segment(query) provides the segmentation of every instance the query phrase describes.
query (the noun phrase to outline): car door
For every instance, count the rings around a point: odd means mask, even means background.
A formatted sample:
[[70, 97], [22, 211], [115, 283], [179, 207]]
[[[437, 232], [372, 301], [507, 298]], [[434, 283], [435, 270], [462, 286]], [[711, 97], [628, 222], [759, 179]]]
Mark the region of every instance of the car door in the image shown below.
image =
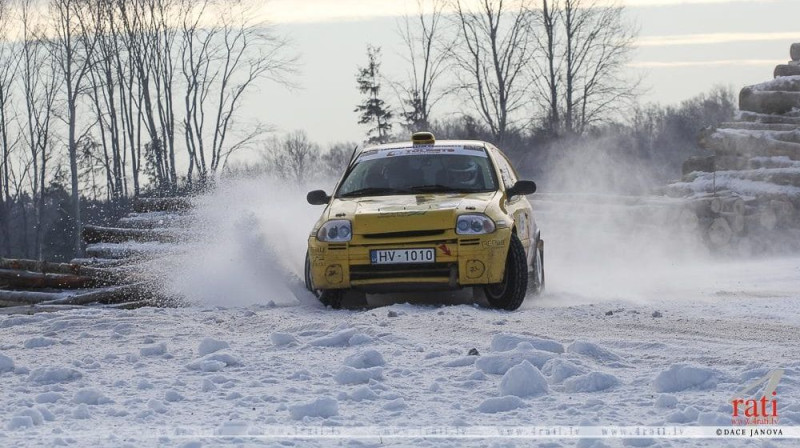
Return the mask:
[[[522, 195], [515, 196], [509, 199], [507, 195], [503, 198], [505, 207], [514, 218], [517, 234], [521, 241], [530, 261], [532, 252], [530, 248], [535, 240], [535, 236], [536, 226], [533, 220], [531, 206], [526, 197]], [[501, 151], [494, 147], [498, 167], [503, 185], [504, 192], [515, 184], [519, 177], [510, 162]]]

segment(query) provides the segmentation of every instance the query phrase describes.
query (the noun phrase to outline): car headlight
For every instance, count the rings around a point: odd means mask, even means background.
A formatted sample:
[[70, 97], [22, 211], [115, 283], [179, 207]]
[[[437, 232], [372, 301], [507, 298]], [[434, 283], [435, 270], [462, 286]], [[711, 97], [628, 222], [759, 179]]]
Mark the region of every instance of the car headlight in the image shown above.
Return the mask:
[[347, 220], [330, 220], [321, 226], [317, 233], [317, 239], [324, 242], [346, 242], [351, 240], [352, 236], [352, 231], [351, 222]]
[[496, 228], [495, 224], [488, 216], [481, 214], [466, 214], [458, 217], [456, 225], [456, 234], [463, 234], [472, 235], [477, 234], [486, 234], [494, 232]]

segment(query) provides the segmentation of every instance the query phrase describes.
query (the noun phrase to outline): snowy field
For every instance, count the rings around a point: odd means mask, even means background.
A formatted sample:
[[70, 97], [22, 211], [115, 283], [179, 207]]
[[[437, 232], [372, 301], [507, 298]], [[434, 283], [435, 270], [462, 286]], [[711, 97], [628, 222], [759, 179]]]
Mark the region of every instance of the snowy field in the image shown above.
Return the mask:
[[321, 307], [283, 274], [299, 271], [305, 235], [319, 210], [288, 200], [278, 205], [298, 219], [292, 223], [275, 216], [273, 199], [259, 197], [246, 183], [218, 193], [198, 204], [198, 234], [213, 235], [205, 244], [194, 244], [167, 265], [168, 289], [182, 291], [197, 304], [188, 308], [121, 310], [81, 309], [0, 317], [0, 446], [384, 446], [796, 446], [800, 441], [621, 439], [596, 440], [483, 438], [469, 439], [428, 437], [339, 439], [268, 437], [265, 432], [285, 426], [310, 433], [325, 428], [438, 426], [452, 428], [564, 425], [586, 426], [613, 425], [719, 426], [731, 424], [731, 398], [749, 383], [775, 369], [786, 369], [777, 390], [780, 425], [800, 426], [800, 257], [741, 260], [717, 260], [662, 229], [654, 233], [620, 235], [620, 229], [588, 225], [552, 211], [539, 216], [546, 240], [547, 293], [528, 301], [516, 312], [497, 312], [472, 303], [470, 293], [384, 296], [371, 296], [369, 309], [335, 311]]

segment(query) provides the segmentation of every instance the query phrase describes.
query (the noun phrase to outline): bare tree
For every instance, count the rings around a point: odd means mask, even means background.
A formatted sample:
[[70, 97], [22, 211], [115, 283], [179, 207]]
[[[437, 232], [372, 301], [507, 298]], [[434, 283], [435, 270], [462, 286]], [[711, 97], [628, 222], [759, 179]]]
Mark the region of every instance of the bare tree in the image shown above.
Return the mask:
[[581, 133], [590, 125], [601, 121], [636, 94], [638, 83], [624, 78], [623, 70], [629, 59], [636, 33], [636, 28], [624, 20], [623, 7], [598, 0], [563, 0], [564, 64], [564, 125], [567, 132]]
[[453, 47], [452, 56], [458, 70], [459, 87], [467, 94], [472, 106], [482, 120], [491, 131], [495, 140], [502, 142], [509, 130], [513, 128], [518, 118], [515, 114], [525, 106], [528, 100], [530, 80], [525, 79], [526, 69], [533, 55], [533, 48], [531, 44], [532, 22], [532, 12], [525, 0], [511, 4], [502, 0], [481, 0], [477, 6], [469, 7], [465, 1], [457, 0], [454, 5], [456, 10], [455, 19], [460, 32], [457, 46]]
[[304, 131], [298, 130], [287, 134], [282, 138], [275, 137], [269, 141], [266, 149], [262, 156], [269, 169], [282, 178], [290, 180], [302, 186], [310, 172], [319, 159], [321, 151], [319, 145], [310, 141]]
[[52, 58], [58, 64], [63, 81], [67, 130], [67, 139], [71, 178], [72, 212], [74, 223], [74, 249], [76, 254], [80, 255], [82, 251], [80, 234], [81, 230], [81, 216], [78, 159], [78, 103], [85, 86], [86, 79], [99, 33], [96, 28], [97, 22], [93, 21], [88, 10], [88, 0], [51, 0], [50, 7], [54, 37], [50, 45]]
[[30, 153], [31, 171], [29, 176], [35, 211], [34, 240], [34, 251], [37, 258], [41, 259], [44, 234], [44, 226], [45, 192], [47, 183], [48, 163], [52, 155], [50, 147], [52, 142], [52, 124], [56, 94], [60, 86], [60, 78], [55, 60], [49, 53], [51, 42], [41, 37], [44, 33], [40, 26], [41, 18], [35, 12], [36, 8], [33, 0], [25, 0], [21, 6], [22, 44], [20, 60], [22, 86], [25, 103], [25, 129], [21, 131]]
[[533, 73], [533, 78], [540, 81], [533, 86], [537, 89], [536, 97], [545, 113], [545, 124], [551, 135], [558, 135], [561, 129], [561, 108], [560, 101], [561, 73], [560, 50], [560, 0], [542, 0], [542, 5], [540, 13], [535, 15], [537, 22], [537, 32], [532, 33], [536, 45], [541, 51], [542, 57], [533, 58], [531, 66]]
[[17, 72], [19, 60], [18, 44], [9, 36], [10, 29], [13, 25], [10, 8], [7, 2], [3, 1], [0, 4], [0, 158], [0, 208], [0, 232], [2, 232], [3, 246], [3, 252], [10, 253], [11, 249], [10, 243], [11, 239], [10, 235], [11, 189], [10, 191], [11, 177], [10, 169], [11, 157], [15, 143], [10, 134], [10, 128], [13, 117], [13, 112], [11, 105], [14, 78]]
[[452, 42], [445, 42], [444, 24], [442, 20], [443, 10], [446, 5], [445, 0], [417, 0], [417, 13], [413, 17], [406, 15], [399, 24], [399, 33], [405, 45], [406, 54], [405, 59], [408, 64], [407, 80], [403, 83], [394, 83], [395, 89], [399, 92], [402, 114], [407, 126], [413, 131], [426, 130], [430, 127], [431, 109], [444, 97], [445, 92], [439, 90], [438, 84], [448, 67]]
[[[183, 21], [181, 57], [183, 77], [186, 82], [184, 127], [184, 134], [190, 161], [188, 176], [190, 182], [195, 168], [201, 183], [205, 182], [208, 175], [215, 172], [224, 165], [232, 153], [249, 145], [269, 129], [258, 122], [245, 133], [234, 134], [237, 114], [246, 93], [254, 88], [254, 83], [262, 79], [268, 79], [289, 86], [288, 75], [294, 72], [295, 60], [285, 55], [287, 42], [275, 34], [263, 23], [253, 21], [251, 8], [245, 2], [237, 1], [217, 5], [201, 0], [188, 9]], [[214, 25], [201, 27], [200, 20], [210, 12], [216, 19]], [[230, 141], [235, 134], [236, 140]]]

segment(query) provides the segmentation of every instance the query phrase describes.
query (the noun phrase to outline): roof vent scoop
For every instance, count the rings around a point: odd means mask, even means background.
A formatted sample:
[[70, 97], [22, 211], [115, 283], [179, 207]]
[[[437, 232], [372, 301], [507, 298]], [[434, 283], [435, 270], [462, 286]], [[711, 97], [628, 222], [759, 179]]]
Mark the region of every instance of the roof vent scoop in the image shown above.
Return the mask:
[[430, 132], [417, 132], [412, 135], [412, 143], [415, 145], [420, 144], [418, 145], [427, 144], [435, 144], [435, 139], [434, 135]]

